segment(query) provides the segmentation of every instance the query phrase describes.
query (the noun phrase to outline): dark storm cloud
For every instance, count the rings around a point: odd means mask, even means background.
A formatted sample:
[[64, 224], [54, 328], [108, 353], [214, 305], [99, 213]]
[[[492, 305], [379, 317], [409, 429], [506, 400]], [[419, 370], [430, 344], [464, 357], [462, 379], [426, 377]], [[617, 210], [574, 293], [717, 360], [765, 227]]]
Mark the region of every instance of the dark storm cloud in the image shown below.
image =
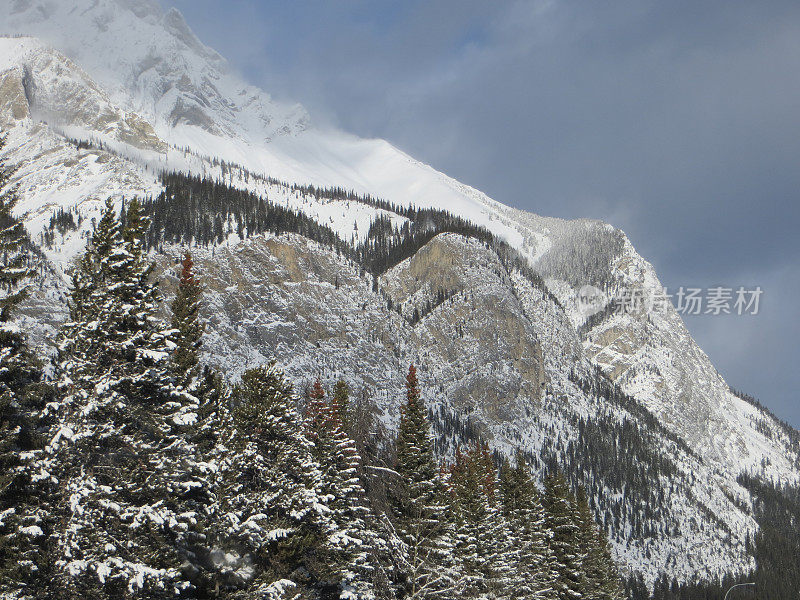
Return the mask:
[[601, 218], [623, 228], [643, 255], [654, 263], [666, 286], [760, 285], [765, 289], [762, 315], [748, 319], [703, 317], [690, 320], [688, 326], [731, 384], [757, 396], [781, 416], [800, 425], [798, 323], [800, 246], [798, 242], [800, 171], [800, 7], [797, 2], [440, 2], [219, 2], [182, 0], [176, 3], [204, 41], [217, 48], [253, 81], [279, 97], [303, 102], [314, 116], [362, 135], [385, 137], [414, 156], [508, 204], [552, 216]]

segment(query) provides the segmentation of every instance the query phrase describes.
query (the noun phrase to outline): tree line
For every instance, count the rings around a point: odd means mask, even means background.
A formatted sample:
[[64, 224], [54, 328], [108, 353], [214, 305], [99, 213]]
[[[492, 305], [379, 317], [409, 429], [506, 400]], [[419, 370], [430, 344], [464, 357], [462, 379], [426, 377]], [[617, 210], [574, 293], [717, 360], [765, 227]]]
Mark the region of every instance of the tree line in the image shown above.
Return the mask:
[[409, 207], [401, 207], [370, 196], [360, 196], [341, 189], [281, 184], [293, 193], [318, 194], [322, 198], [363, 203], [381, 210], [389, 210], [408, 219], [401, 225], [394, 225], [387, 216], [379, 216], [373, 221], [363, 242], [355, 244], [342, 240], [333, 230], [303, 213], [277, 204], [258, 194], [233, 187], [222, 180], [216, 181], [202, 177], [173, 172], [160, 175], [164, 189], [158, 196], [141, 200], [144, 212], [152, 221], [145, 243], [148, 249], [160, 249], [164, 243], [210, 245], [221, 243], [234, 233], [241, 239], [262, 233], [296, 233], [312, 240], [348, 258], [376, 278], [412, 255], [440, 233], [456, 233], [479, 241], [494, 251], [507, 271], [517, 271], [558, 305], [558, 301], [549, 291], [543, 280], [512, 247], [486, 229], [441, 209]]

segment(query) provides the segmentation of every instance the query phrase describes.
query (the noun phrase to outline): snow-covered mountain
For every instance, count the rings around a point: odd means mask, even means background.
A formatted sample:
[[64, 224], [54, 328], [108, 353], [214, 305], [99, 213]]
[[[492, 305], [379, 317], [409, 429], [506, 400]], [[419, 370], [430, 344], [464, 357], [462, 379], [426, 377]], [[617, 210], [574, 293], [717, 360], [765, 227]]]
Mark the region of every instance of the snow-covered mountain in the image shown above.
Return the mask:
[[[0, 38], [0, 127], [8, 134], [7, 157], [18, 166], [16, 177], [24, 201], [16, 209], [49, 261], [24, 320], [37, 342], [47, 345], [63, 312], [66, 269], [79, 250], [106, 196], [156, 195], [164, 188], [157, 174], [172, 169], [217, 178], [309, 215], [349, 243], [363, 242], [372, 223], [384, 216], [399, 226], [408, 218], [383, 206], [329, 198], [290, 185], [337, 186], [400, 206], [437, 207], [469, 220], [507, 241], [547, 283], [544, 290], [481, 243], [452, 234], [439, 235], [416, 254], [385, 272], [375, 284], [338, 253], [297, 236], [261, 236], [243, 241], [233, 232], [217, 247], [197, 250], [198, 264], [207, 279], [210, 326], [205, 347], [210, 361], [234, 373], [275, 355], [301, 384], [310, 373], [349, 374], [375, 390], [375, 401], [391, 424], [403, 363], [419, 362], [433, 409], [471, 421], [502, 452], [519, 445], [533, 456], [550, 452], [565, 461], [570, 443], [587, 445], [589, 430], [605, 448], [619, 441], [615, 427], [632, 423], [641, 439], [643, 472], [652, 474], [649, 491], [631, 490], [632, 470], [621, 463], [609, 471], [587, 464], [579, 468], [610, 501], [600, 507], [618, 557], [651, 580], [665, 571], [682, 579], [742, 571], [752, 565], [744, 541], [757, 530], [749, 494], [736, 477], [747, 471], [774, 481], [800, 481], [800, 457], [794, 433], [765, 412], [733, 394], [672, 309], [612, 314], [587, 322], [577, 303], [582, 285], [612, 282], [652, 297], [663, 289], [652, 266], [638, 255], [623, 233], [597, 221], [551, 219], [513, 209], [420, 163], [385, 142], [315, 127], [302, 107], [281, 105], [237, 76], [221, 56], [199, 41], [176, 10], [165, 12], [149, 0], [0, 0], [0, 19], [7, 37]], [[50, 218], [60, 210], [74, 211], [78, 227], [53, 234]], [[632, 399], [632, 403], [601, 393], [597, 369]], [[650, 514], [655, 534], [647, 535], [634, 526], [655, 498], [661, 505]], [[449, 297], [412, 324], [408, 318], [441, 290]], [[179, 249], [167, 246], [157, 257], [165, 270]], [[615, 503], [627, 507], [614, 519], [608, 507]], [[404, 313], [386, 309], [387, 298]], [[652, 472], [647, 464], [672, 465]], [[613, 474], [623, 482], [603, 481]]]

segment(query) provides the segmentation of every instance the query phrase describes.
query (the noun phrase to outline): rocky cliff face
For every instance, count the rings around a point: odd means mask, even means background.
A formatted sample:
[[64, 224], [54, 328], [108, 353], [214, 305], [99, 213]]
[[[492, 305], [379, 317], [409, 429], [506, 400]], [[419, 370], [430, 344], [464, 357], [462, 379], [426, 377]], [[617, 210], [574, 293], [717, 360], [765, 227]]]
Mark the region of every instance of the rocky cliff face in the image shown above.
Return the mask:
[[[735, 480], [745, 470], [779, 481], [798, 481], [800, 458], [790, 432], [768, 414], [734, 396], [670, 306], [662, 312], [609, 313], [588, 323], [577, 302], [584, 284], [635, 287], [650, 297], [662, 289], [652, 266], [639, 256], [622, 233], [600, 222], [550, 219], [506, 207], [412, 159], [384, 142], [313, 130], [301, 110], [279, 106], [229, 73], [221, 57], [201, 44], [178, 16], [146, 3], [105, 0], [69, 12], [62, 3], [2, 0], [0, 14], [12, 33], [38, 33], [46, 39], [0, 38], [0, 125], [8, 135], [7, 158], [19, 167], [15, 177], [23, 199], [17, 210], [43, 253], [41, 276], [21, 322], [37, 344], [51, 348], [58, 323], [65, 317], [66, 269], [83, 246], [104, 199], [160, 193], [159, 171], [178, 169], [221, 180], [303, 213], [329, 227], [346, 243], [363, 242], [371, 223], [382, 216], [402, 225], [404, 216], [357, 201], [335, 200], [265, 178], [350, 188], [402, 205], [435, 206], [473, 220], [508, 242], [547, 283], [543, 288], [522, 269], [505, 266], [495, 251], [478, 241], [453, 234], [438, 235], [415, 254], [374, 280], [359, 265], [303, 237], [262, 235], [243, 240], [233, 233], [213, 247], [193, 249], [206, 289], [206, 360], [233, 375], [270, 358], [278, 359], [300, 387], [317, 375], [329, 380], [343, 376], [356, 388], [368, 388], [386, 424], [393, 424], [408, 362], [419, 365], [427, 399], [437, 419], [440, 452], [451, 453], [467, 431], [480, 431], [500, 453], [521, 447], [539, 470], [550, 460], [569, 465], [574, 478], [586, 483], [619, 559], [651, 580], [664, 571], [681, 579], [743, 570], [752, 565], [744, 540], [757, 530], [749, 494]], [[178, 247], [167, 246], [154, 253], [169, 294]], [[62, 209], [75, 215], [75, 228], [53, 229], [50, 218]], [[65, 25], [81, 29], [86, 48], [72, 45]], [[77, 147], [69, 138], [94, 142]]]
[[0, 86], [2, 90], [3, 106], [0, 111], [6, 124], [30, 118], [47, 121], [55, 125], [92, 131], [102, 136], [142, 150], [165, 151], [166, 145], [155, 134], [151, 125], [135, 113], [126, 111], [115, 105], [104, 91], [77, 65], [60, 53], [31, 38], [6, 39], [0, 40], [0, 51], [4, 55], [0, 62]]
[[245, 83], [233, 75], [222, 57], [199, 41], [177, 10], [163, 12], [155, 1], [81, 0], [74, 2], [59, 2], [35, 0], [4, 0], [0, 5], [3, 33], [17, 33], [41, 38], [92, 72], [95, 80], [108, 92], [114, 103], [126, 110], [144, 115], [159, 132], [169, 132], [179, 126], [195, 127], [213, 135], [237, 136], [260, 141], [302, 130], [307, 126], [307, 115], [300, 106], [284, 106], [273, 102], [269, 95]]

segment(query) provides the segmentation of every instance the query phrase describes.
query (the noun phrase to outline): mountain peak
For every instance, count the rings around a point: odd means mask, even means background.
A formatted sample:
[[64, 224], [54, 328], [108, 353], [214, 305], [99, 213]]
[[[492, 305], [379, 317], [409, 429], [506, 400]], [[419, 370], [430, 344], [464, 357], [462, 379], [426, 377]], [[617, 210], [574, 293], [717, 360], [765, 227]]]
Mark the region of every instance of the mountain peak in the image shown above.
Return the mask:
[[183, 43], [186, 47], [215, 64], [218, 68], [227, 70], [227, 61], [215, 51], [203, 44], [191, 29], [178, 9], [171, 7], [163, 17], [163, 23], [166, 30], [175, 36], [175, 39]]
[[[168, 139], [175, 128], [188, 127], [228, 139], [249, 140], [262, 143], [284, 135], [293, 135], [308, 127], [308, 116], [302, 108], [275, 103], [268, 94], [249, 85], [232, 71], [222, 56], [200, 42], [177, 9], [164, 12], [158, 5], [148, 0], [77, 0], [67, 3], [38, 0], [0, 0], [0, 18], [6, 25], [8, 33], [32, 35], [43, 40], [82, 66], [90, 76], [109, 92], [111, 99], [125, 109], [137, 112], [151, 121], [159, 134]], [[174, 142], [186, 145], [178, 135]]]

